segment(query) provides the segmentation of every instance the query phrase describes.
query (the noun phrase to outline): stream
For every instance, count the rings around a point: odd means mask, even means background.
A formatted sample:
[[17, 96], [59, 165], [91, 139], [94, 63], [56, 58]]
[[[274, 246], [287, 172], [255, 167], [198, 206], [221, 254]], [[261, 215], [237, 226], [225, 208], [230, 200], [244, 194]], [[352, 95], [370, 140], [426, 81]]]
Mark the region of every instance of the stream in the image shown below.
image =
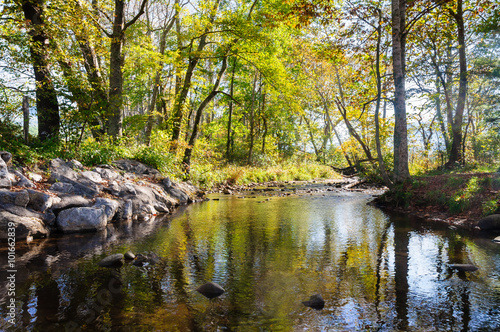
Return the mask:
[[[7, 261], [7, 243], [0, 243], [0, 330], [14, 331], [500, 331], [500, 245], [485, 237], [471, 237], [465, 232], [427, 223], [402, 215], [390, 215], [367, 203], [373, 196], [364, 192], [334, 190], [326, 191], [323, 183], [279, 188], [262, 188], [233, 195], [211, 194], [208, 201], [179, 208], [174, 214], [140, 222], [121, 222], [104, 232], [56, 236], [16, 245], [15, 302], [14, 313], [9, 307]], [[151, 254], [154, 260], [139, 267], [129, 262], [119, 269], [102, 268], [97, 263], [108, 255], [127, 252]], [[209, 280], [220, 285], [226, 290], [220, 297], [209, 300], [195, 290]], [[326, 301], [323, 310], [312, 309], [301, 303], [318, 293]], [[472, 272], [458, 272], [451, 269], [450, 264], [474, 264], [479, 270]], [[15, 316], [15, 326], [8, 323], [10, 312]]]

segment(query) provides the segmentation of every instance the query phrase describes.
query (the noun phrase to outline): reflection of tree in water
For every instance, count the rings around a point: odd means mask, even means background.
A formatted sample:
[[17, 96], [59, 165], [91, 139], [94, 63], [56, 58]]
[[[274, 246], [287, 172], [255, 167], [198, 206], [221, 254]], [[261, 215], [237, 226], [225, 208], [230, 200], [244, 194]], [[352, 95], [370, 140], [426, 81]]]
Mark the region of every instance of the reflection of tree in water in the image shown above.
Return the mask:
[[409, 232], [411, 229], [407, 223], [409, 222], [405, 220], [395, 228], [394, 240], [395, 248], [395, 273], [396, 301], [397, 323], [397, 328], [405, 332], [408, 328], [408, 293], [409, 289], [408, 278], [408, 274], [409, 236], [410, 236]]

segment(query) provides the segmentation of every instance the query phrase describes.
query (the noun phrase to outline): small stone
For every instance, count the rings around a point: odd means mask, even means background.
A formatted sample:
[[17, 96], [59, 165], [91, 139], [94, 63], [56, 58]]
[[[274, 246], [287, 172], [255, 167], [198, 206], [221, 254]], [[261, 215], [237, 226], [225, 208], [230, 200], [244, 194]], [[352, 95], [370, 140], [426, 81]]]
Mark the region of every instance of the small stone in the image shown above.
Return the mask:
[[500, 244], [500, 236], [498, 236], [492, 240], [493, 242], [498, 243]]
[[122, 254], [113, 254], [109, 256], [108, 256], [99, 262], [98, 265], [102, 267], [108, 267], [110, 268], [115, 267], [119, 267], [123, 266], [124, 262], [124, 255]]
[[199, 293], [210, 299], [215, 298], [223, 294], [224, 293], [224, 289], [219, 285], [215, 283], [211, 282], [207, 282], [207, 283], [201, 286], [196, 289]]
[[308, 301], [303, 301], [302, 303], [306, 306], [316, 310], [320, 310], [324, 308], [325, 303], [321, 295], [319, 294], [314, 294], [316, 295], [312, 295]]
[[129, 251], [124, 254], [124, 258], [127, 260], [134, 260], [136, 257], [134, 253], [133, 255], [133, 253]]
[[458, 271], [465, 272], [465, 271], [472, 272], [473, 272], [479, 269], [475, 266], [471, 264], [451, 264], [450, 267], [451, 268]]

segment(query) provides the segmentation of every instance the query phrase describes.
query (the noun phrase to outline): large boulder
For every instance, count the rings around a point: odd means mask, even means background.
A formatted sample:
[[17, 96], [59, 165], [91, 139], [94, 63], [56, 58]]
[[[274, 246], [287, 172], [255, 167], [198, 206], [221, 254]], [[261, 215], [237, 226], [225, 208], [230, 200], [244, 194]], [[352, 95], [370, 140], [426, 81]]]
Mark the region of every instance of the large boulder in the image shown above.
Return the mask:
[[96, 167], [94, 170], [94, 172], [98, 173], [101, 177], [102, 179], [111, 181], [113, 180], [120, 179], [121, 177], [121, 175], [110, 168], [112, 167], [107, 165], [103, 165], [100, 167]]
[[65, 161], [59, 158], [57, 158], [50, 161], [49, 167], [50, 173], [49, 183], [62, 182], [67, 182], [67, 178], [68, 179], [75, 181], [78, 179], [78, 173], [71, 168]]
[[160, 177], [161, 173], [158, 170], [140, 162], [133, 160], [123, 159], [114, 161], [114, 163], [120, 170], [140, 176], [156, 177]]
[[120, 207], [120, 203], [117, 201], [112, 199], [104, 198], [98, 197], [100, 198], [96, 198], [95, 203], [93, 206], [95, 208], [104, 208], [107, 220], [107, 221], [111, 221]]
[[40, 218], [32, 217], [25, 217], [17, 215], [5, 210], [0, 211], [0, 239], [4, 240], [10, 237], [9, 228], [14, 228], [14, 234], [16, 239], [26, 239], [27, 236], [30, 235], [36, 238], [39, 237], [46, 237], [49, 233], [48, 229]]
[[107, 215], [104, 207], [97, 208], [93, 207], [78, 207], [76, 208], [71, 208], [60, 212], [57, 218], [57, 225], [59, 229], [65, 233], [92, 231], [97, 231], [105, 229], [107, 224]]
[[8, 188], [12, 186], [12, 182], [10, 177], [7, 165], [3, 159], [1, 157], [0, 160], [0, 188]]
[[500, 230], [500, 214], [494, 214], [483, 218], [478, 222], [477, 226], [482, 230]]
[[11, 204], [19, 206], [26, 207], [29, 201], [29, 195], [27, 191], [26, 190], [18, 191], [11, 191], [4, 189], [0, 189], [0, 204]]
[[52, 208], [53, 211], [56, 212], [70, 208], [79, 207], [87, 207], [91, 205], [92, 201], [91, 200], [81, 196], [75, 195], [62, 195], [57, 198], [57, 201], [53, 203]]
[[61, 200], [56, 197], [54, 197], [46, 193], [38, 191], [32, 190], [27, 190], [29, 197], [29, 201], [27, 206], [35, 210], [43, 213], [47, 211], [47, 210], [51, 208], [54, 202], [59, 200]]
[[17, 182], [16, 185], [20, 187], [29, 188], [31, 188], [35, 187], [34, 183], [20, 172], [16, 170], [13, 170], [12, 173], [17, 178]]
[[20, 217], [24, 217], [41, 219], [45, 225], [51, 227], [55, 225], [56, 215], [50, 210], [46, 211], [45, 213], [41, 213], [28, 208], [25, 208], [20, 206], [9, 204], [0, 205], [0, 209], [4, 210], [12, 214]]

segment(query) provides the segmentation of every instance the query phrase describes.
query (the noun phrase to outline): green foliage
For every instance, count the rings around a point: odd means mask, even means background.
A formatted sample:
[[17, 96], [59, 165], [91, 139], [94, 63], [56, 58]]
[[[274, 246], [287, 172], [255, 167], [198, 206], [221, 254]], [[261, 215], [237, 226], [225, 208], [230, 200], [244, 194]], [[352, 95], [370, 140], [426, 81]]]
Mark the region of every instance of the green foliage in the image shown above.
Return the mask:
[[470, 206], [472, 197], [480, 191], [484, 189], [479, 184], [478, 177], [472, 177], [466, 184], [465, 188], [459, 190], [450, 198], [449, 203], [449, 212], [454, 213], [462, 212]]
[[499, 200], [497, 199], [492, 199], [494, 200], [489, 200], [482, 203], [482, 215], [485, 216], [496, 213], [498, 211], [499, 207]]
[[157, 169], [163, 173], [172, 173], [173, 171], [172, 165], [175, 164], [175, 156], [169, 152], [164, 151], [157, 145], [153, 146], [146, 146], [140, 147], [137, 151], [133, 156], [133, 160], [134, 159], [144, 163]]
[[95, 139], [89, 138], [82, 143], [78, 152], [79, 159], [84, 165], [89, 166], [97, 165], [102, 164], [111, 164], [112, 161], [120, 158], [124, 158], [128, 157], [126, 150], [122, 147], [118, 145], [114, 144], [111, 138], [106, 136], [97, 141]]

